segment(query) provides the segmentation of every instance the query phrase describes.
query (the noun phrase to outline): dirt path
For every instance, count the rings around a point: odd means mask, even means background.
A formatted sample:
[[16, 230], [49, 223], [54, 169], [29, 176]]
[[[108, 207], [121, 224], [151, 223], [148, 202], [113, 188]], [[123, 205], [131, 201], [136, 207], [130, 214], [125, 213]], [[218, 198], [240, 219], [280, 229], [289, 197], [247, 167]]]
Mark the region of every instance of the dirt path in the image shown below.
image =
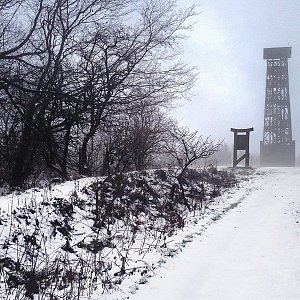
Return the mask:
[[153, 278], [134, 295], [129, 299], [138, 300], [153, 300], [214, 299], [218, 300], [229, 299], [247, 299], [252, 300], [265, 299], [300, 299], [300, 222], [300, 180], [300, 168], [286, 168], [276, 170], [262, 178], [239, 206], [229, 212], [221, 219], [211, 225], [204, 235], [193, 241], [186, 249], [163, 268], [159, 270], [157, 275]]

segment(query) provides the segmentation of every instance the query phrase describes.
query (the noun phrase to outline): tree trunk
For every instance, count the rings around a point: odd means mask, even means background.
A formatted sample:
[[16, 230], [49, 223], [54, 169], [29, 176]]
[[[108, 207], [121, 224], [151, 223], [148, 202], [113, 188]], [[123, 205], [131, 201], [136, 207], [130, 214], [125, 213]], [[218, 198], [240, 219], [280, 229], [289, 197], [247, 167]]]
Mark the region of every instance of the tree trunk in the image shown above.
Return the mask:
[[94, 135], [95, 134], [95, 130], [91, 130], [88, 134], [87, 133], [83, 139], [83, 141], [79, 150], [79, 174], [82, 175], [89, 176], [90, 174], [90, 172], [87, 167], [87, 150], [88, 144], [90, 140]]
[[67, 177], [67, 169], [68, 159], [69, 147], [70, 139], [71, 127], [69, 124], [66, 129], [66, 131], [64, 141], [64, 147], [62, 163], [62, 171]]
[[[30, 124], [30, 121], [26, 121], [23, 130], [18, 147], [18, 150], [15, 159], [14, 165], [12, 171], [11, 186], [16, 187], [22, 187], [23, 184], [26, 179], [27, 176], [26, 171], [30, 168], [29, 163], [30, 163], [29, 158], [33, 156], [31, 155], [30, 154], [30, 148], [32, 137], [32, 128]], [[32, 119], [33, 114], [32, 112], [29, 117], [31, 117]]]

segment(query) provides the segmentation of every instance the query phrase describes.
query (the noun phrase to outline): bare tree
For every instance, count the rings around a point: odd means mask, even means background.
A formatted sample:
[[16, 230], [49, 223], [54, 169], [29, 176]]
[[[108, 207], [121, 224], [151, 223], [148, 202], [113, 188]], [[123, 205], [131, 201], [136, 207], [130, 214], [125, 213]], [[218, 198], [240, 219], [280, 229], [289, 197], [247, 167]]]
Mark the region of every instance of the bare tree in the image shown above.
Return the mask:
[[[194, 69], [177, 60], [179, 53], [178, 42], [182, 37], [182, 31], [188, 29], [187, 21], [195, 14], [193, 7], [182, 10], [176, 10], [175, 1], [150, 0], [137, 2], [116, 0], [76, 0], [71, 2], [66, 0], [36, 0], [20, 1], [9, 0], [0, 2], [0, 9], [5, 17], [0, 29], [0, 89], [4, 96], [2, 102], [13, 108], [14, 115], [10, 120], [21, 120], [14, 138], [13, 164], [11, 168], [11, 184], [19, 187], [35, 169], [48, 168], [67, 178], [70, 171], [78, 168], [80, 173], [84, 175], [87, 168], [88, 150], [94, 137], [108, 121], [121, 114], [128, 114], [142, 103], [155, 107], [170, 105], [175, 101], [186, 96], [195, 79]], [[141, 165], [146, 163], [136, 161], [136, 165]]]
[[[33, 37], [38, 25], [43, 9], [44, 2], [43, 0], [28, 2], [27, 1], [7, 0], [0, 0], [0, 7], [1, 18], [0, 31], [0, 39], [1, 43], [0, 52], [0, 60], [4, 59], [9, 60], [16, 59], [20, 60], [33, 55], [37, 52], [31, 52], [29, 44], [33, 43]], [[23, 22], [18, 20], [23, 18]], [[24, 29], [24, 23], [26, 24]], [[23, 12], [26, 11], [26, 14]]]
[[[33, 19], [29, 17], [27, 21], [33, 25], [28, 26], [28, 33], [23, 33], [17, 30], [18, 23], [9, 20], [6, 27], [3, 27], [2, 36], [6, 44], [12, 44], [10, 48], [3, 48], [0, 54], [0, 63], [5, 65], [0, 81], [0, 85], [17, 112], [22, 118], [23, 122], [12, 172], [12, 185], [21, 185], [32, 168], [32, 160], [40, 153], [49, 167], [60, 173], [63, 177], [67, 177], [67, 169], [68, 151], [72, 128], [78, 121], [79, 108], [82, 108], [81, 101], [79, 96], [80, 82], [75, 85], [73, 81], [76, 72], [76, 48], [81, 41], [83, 33], [99, 17], [105, 22], [111, 13], [121, 12], [124, 1], [112, 1], [78, 0], [70, 2], [66, 0], [60, 1], [49, 1], [45, 3], [41, 0], [37, 2], [39, 8]], [[9, 39], [10, 43], [7, 43], [9, 38], [5, 31], [14, 32], [14, 39]], [[34, 6], [34, 0], [27, 4]], [[20, 93], [12, 92], [17, 89]], [[8, 11], [14, 11], [11, 7]], [[15, 2], [16, 7], [20, 4]]]
[[167, 130], [168, 123], [168, 119], [166, 115], [161, 112], [157, 107], [148, 107], [144, 104], [142, 104], [138, 112], [134, 111], [131, 117], [132, 123], [130, 134], [130, 143], [132, 155], [134, 166], [136, 170], [141, 170], [149, 168], [154, 160], [162, 153], [162, 142]]
[[87, 157], [87, 146], [90, 140], [96, 133], [98, 129], [105, 121], [108, 115], [132, 110], [136, 102], [147, 100], [148, 104], [155, 105], [161, 105], [172, 102], [186, 94], [187, 90], [192, 86], [195, 78], [193, 69], [180, 62], [170, 63], [177, 58], [178, 52], [174, 50], [178, 41], [181, 37], [179, 33], [182, 29], [186, 29], [185, 22], [195, 14], [194, 9], [190, 8], [184, 11], [176, 11], [173, 6], [174, 1], [146, 1], [135, 13], [139, 13], [140, 19], [136, 24], [130, 25], [115, 21], [107, 26], [99, 25], [89, 32], [86, 40], [81, 44], [80, 53], [81, 61], [80, 65], [85, 83], [84, 98], [87, 104], [87, 123], [84, 129], [84, 137], [80, 148], [79, 159], [79, 171], [84, 174]]
[[104, 130], [102, 134], [105, 133], [103, 143], [104, 147], [103, 152], [103, 174], [109, 174], [134, 170], [140, 170], [147, 169], [152, 166], [154, 161], [162, 154], [162, 141], [166, 133], [168, 120], [166, 115], [160, 112], [160, 110], [156, 107], [150, 106], [149, 108], [145, 103], [130, 112], [119, 116], [108, 126]]
[[209, 137], [203, 138], [200, 134], [199, 136], [197, 131], [192, 132], [186, 127], [180, 127], [174, 124], [172, 129], [169, 134], [169, 138], [165, 142], [164, 146], [167, 152], [173, 160], [175, 164], [179, 168], [179, 172], [176, 177], [181, 191], [182, 199], [185, 199], [185, 193], [183, 183], [183, 178], [186, 171], [191, 165], [197, 161], [209, 158], [212, 155], [219, 150], [222, 144], [222, 141], [215, 141]]

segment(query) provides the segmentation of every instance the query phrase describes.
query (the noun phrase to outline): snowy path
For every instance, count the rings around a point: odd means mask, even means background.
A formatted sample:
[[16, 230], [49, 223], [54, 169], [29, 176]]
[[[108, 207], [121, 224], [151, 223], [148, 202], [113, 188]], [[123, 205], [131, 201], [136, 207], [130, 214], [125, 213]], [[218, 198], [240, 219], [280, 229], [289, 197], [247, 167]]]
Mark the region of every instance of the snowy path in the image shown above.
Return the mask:
[[250, 299], [255, 300], [281, 299], [293, 300], [300, 299], [300, 222], [300, 180], [300, 168], [286, 168], [277, 170], [274, 174], [269, 174], [253, 185], [253, 190], [243, 201], [239, 206], [229, 212], [221, 219], [210, 226], [205, 233], [187, 246], [184, 251], [158, 271], [156, 276], [150, 279], [149, 283], [140, 287], [136, 294], [129, 298], [133, 300], [181, 300], [185, 299], [194, 300]]

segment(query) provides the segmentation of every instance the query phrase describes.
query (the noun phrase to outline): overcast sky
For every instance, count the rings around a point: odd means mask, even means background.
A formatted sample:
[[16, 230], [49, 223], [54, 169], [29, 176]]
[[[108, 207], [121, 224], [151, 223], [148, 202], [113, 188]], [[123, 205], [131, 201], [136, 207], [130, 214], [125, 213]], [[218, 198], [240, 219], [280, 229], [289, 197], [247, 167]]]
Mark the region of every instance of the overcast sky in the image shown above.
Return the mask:
[[252, 153], [259, 152], [259, 142], [262, 138], [265, 94], [266, 62], [263, 58], [263, 48], [270, 47], [292, 47], [292, 56], [289, 60], [290, 95], [292, 115], [293, 137], [296, 141], [296, 153], [300, 155], [300, 0], [182, 0], [186, 5], [194, 3], [199, 6], [200, 13], [196, 18], [198, 22], [190, 34], [190, 38], [184, 41], [184, 59], [190, 63], [197, 66], [200, 72], [199, 79], [194, 90], [197, 95], [188, 103], [178, 109], [175, 115], [180, 120], [182, 125], [186, 125], [204, 135], [210, 135], [214, 138], [219, 139], [225, 138], [225, 143], [233, 144], [233, 135], [230, 131], [231, 127], [241, 128], [254, 127], [250, 140]]

